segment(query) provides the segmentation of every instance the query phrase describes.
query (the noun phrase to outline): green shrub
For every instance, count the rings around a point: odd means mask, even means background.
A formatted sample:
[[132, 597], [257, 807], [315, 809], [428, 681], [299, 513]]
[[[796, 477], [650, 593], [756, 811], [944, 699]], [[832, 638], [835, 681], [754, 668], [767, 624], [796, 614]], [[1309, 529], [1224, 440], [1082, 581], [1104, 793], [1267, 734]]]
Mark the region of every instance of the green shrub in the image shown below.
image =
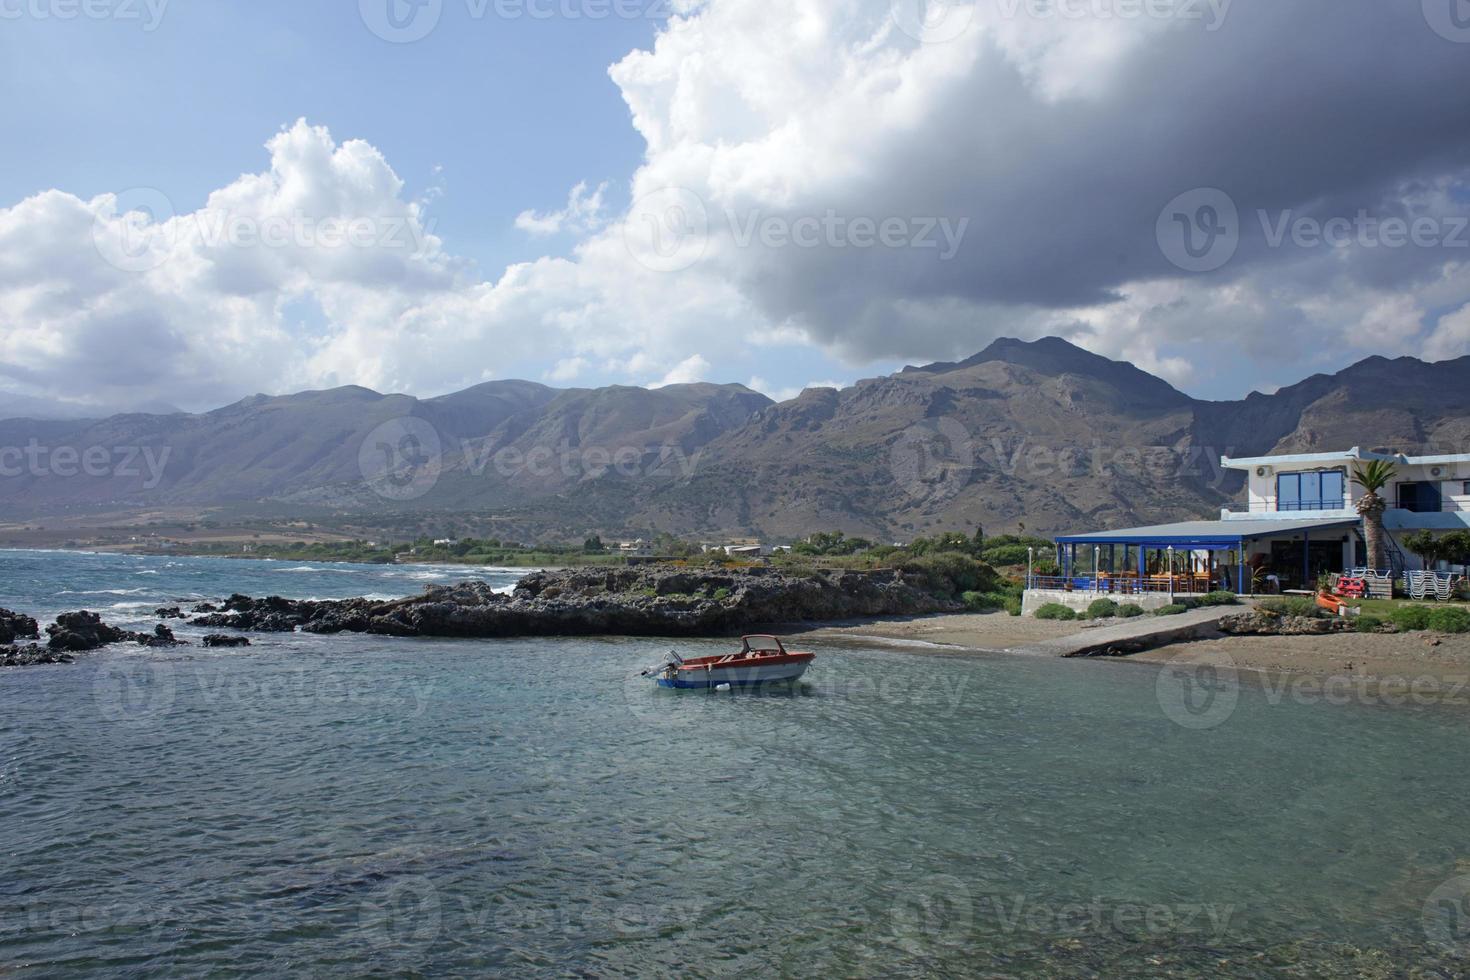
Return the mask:
[[1428, 618], [1428, 627], [1433, 631], [1456, 634], [1470, 632], [1470, 613], [1461, 608], [1451, 607], [1440, 607], [1430, 611]]
[[1199, 605], [1207, 607], [1233, 605], [1239, 604], [1239, 598], [1233, 593], [1225, 591], [1214, 591], [1197, 600]]
[[1021, 597], [1008, 597], [1006, 605], [1006, 611], [1010, 616], [1017, 617], [1022, 615], [1023, 604]]
[[729, 588], [723, 587], [719, 587], [714, 592], [712, 598], [717, 601], [723, 601], [729, 598], [731, 593]]
[[1145, 615], [1145, 611], [1142, 607], [1135, 604], [1126, 604], [1119, 607], [1117, 614], [1119, 618], [1136, 618]]
[[968, 592], [986, 593], [999, 591], [1002, 584], [999, 576], [991, 566], [970, 556], [956, 552], [939, 552], [908, 559], [897, 566], [907, 576], [918, 578], [929, 592], [947, 598], [957, 598]]
[[1008, 609], [1011, 602], [1018, 600], [1008, 594], [997, 592], [982, 592], [968, 591], [963, 594], [962, 599], [968, 610], [976, 612], [990, 612]]
[[1289, 617], [1322, 618], [1326, 611], [1320, 608], [1313, 599], [1297, 597], [1279, 597], [1265, 600], [1261, 602], [1259, 607], [1262, 611], [1279, 616]]
[[1120, 608], [1117, 602], [1108, 598], [1099, 598], [1091, 603], [1086, 612], [1086, 618], [1092, 620], [1116, 617]]
[[1402, 630], [1411, 631], [1421, 631], [1429, 628], [1431, 610], [1425, 606], [1413, 605], [1406, 605], [1395, 608], [1390, 615], [1391, 621]]
[[1078, 614], [1067, 606], [1057, 603], [1051, 603], [1041, 606], [1034, 614], [1036, 619], [1068, 621], [1079, 619]]
[[1154, 611], [1154, 616], [1166, 616], [1179, 615], [1188, 611], [1187, 607], [1181, 604], [1175, 603], [1176, 604], [1167, 605]]
[[1374, 633], [1382, 627], [1385, 622], [1380, 618], [1375, 616], [1365, 615], [1357, 618], [1355, 624], [1357, 632], [1362, 633]]

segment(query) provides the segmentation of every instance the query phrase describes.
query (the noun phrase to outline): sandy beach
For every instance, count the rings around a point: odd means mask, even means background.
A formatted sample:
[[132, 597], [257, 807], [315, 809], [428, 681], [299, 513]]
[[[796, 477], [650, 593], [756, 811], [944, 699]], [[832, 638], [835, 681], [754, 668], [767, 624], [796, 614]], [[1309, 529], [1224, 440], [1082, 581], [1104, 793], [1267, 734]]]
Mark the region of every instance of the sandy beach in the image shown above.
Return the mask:
[[880, 641], [885, 640], [920, 641], [974, 650], [1007, 651], [1042, 641], [1078, 633], [1085, 627], [1078, 621], [1065, 622], [1012, 616], [1001, 612], [981, 614], [946, 614], [841, 626], [823, 626], [805, 635], [818, 639]]
[[[1225, 636], [1166, 645], [1112, 661], [1119, 664], [1165, 665], [1183, 660], [1208, 663], [1267, 678], [1308, 679], [1366, 692], [1404, 692], [1413, 703], [1470, 703], [1470, 634], [1450, 635], [1417, 632], [1394, 634], [1342, 634], [1277, 637]], [[818, 629], [807, 635], [814, 639], [839, 640], [922, 642], [941, 644], [955, 649], [997, 652], [1014, 651], [1045, 640], [1077, 634], [1087, 628], [1082, 623], [1038, 620], [997, 613], [944, 615]]]

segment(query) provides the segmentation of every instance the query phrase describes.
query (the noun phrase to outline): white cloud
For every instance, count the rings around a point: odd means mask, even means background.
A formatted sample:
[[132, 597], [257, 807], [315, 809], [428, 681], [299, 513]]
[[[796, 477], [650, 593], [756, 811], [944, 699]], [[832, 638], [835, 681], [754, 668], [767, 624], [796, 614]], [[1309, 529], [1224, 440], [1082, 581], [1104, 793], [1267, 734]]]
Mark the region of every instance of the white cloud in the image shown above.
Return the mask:
[[574, 186], [570, 192], [566, 206], [558, 211], [539, 213], [529, 210], [521, 212], [514, 221], [516, 227], [533, 235], [542, 236], [566, 232], [583, 234], [600, 228], [605, 222], [603, 212], [604, 202], [603, 197], [608, 185], [605, 181], [589, 192], [585, 181]]
[[1458, 310], [1440, 319], [1425, 348], [1425, 354], [1433, 359], [1439, 360], [1456, 358], [1470, 354], [1470, 303]]
[[[946, 43], [920, 44], [893, 26], [890, 0], [795, 0], [776, 11], [765, 0], [711, 0], [681, 5], [648, 50], [632, 52], [610, 70], [648, 147], [624, 215], [608, 214], [602, 186], [576, 185], [563, 208], [515, 219], [528, 234], [576, 234], [571, 254], [517, 264], [488, 279], [448, 250], [387, 160], [371, 146], [298, 121], [268, 142], [269, 166], [215, 191], [198, 213], [139, 217], [128, 194], [89, 200], [50, 190], [0, 210], [0, 384], [18, 395], [138, 402], [139, 394], [200, 408], [239, 394], [353, 382], [385, 390], [438, 391], [527, 368], [550, 379], [694, 380], [746, 357], [749, 345], [815, 345], [849, 365], [960, 358], [999, 336], [1058, 333], [1197, 389], [1233, 396], [1373, 352], [1463, 353], [1470, 266], [1453, 249], [1267, 248], [1255, 226], [1256, 210], [1328, 217], [1358, 212], [1441, 218], [1464, 210], [1463, 161], [1470, 134], [1454, 124], [1465, 96], [1424, 99], [1423, 92], [1466, 93], [1464, 53], [1427, 30], [1417, 10], [1322, 0], [1231, 6], [1222, 29], [1158, 19], [1003, 17], [1005, 4], [975, 3], [970, 28]], [[1240, 206], [1243, 239], [1233, 262], [1211, 275], [1185, 275], [1168, 263], [1155, 237], [1161, 207], [1193, 187], [1224, 187]], [[971, 221], [952, 261], [909, 238], [902, 244], [782, 244], [743, 232], [827, 218], [845, 221]], [[352, 244], [322, 245], [321, 232], [365, 224], [374, 235]], [[242, 243], [226, 232], [236, 223], [285, 235], [272, 244]], [[102, 243], [127, 245], [125, 269], [106, 261], [93, 239], [100, 226]], [[766, 390], [795, 392], [788, 367]], [[1388, 44], [1404, 54], [1390, 66], [1377, 55]], [[1429, 327], [1429, 310], [1461, 311]]]
[[686, 384], [698, 382], [705, 380], [710, 370], [711, 365], [704, 357], [698, 354], [694, 354], [684, 360], [667, 372], [661, 380], [650, 386], [655, 388], [678, 384]]

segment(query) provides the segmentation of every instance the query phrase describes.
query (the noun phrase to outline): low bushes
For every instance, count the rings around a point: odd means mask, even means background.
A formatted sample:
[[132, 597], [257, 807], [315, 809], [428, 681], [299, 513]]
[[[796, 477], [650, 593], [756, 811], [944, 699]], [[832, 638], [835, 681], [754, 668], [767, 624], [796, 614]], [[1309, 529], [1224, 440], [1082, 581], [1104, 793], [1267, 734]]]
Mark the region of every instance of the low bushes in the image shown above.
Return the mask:
[[1429, 628], [1431, 610], [1425, 606], [1407, 605], [1394, 608], [1390, 614], [1390, 619], [1399, 629], [1409, 631], [1421, 631]]
[[1449, 607], [1441, 607], [1430, 610], [1428, 617], [1428, 628], [1433, 631], [1458, 634], [1470, 632], [1470, 613], [1463, 608]]
[[1021, 600], [1019, 596], [1001, 592], [984, 592], [968, 591], [963, 594], [962, 599], [968, 610], [976, 612], [989, 612], [1004, 611], [1014, 616], [1021, 615]]
[[1145, 610], [1141, 607], [1135, 604], [1126, 604], [1119, 607], [1117, 614], [1118, 618], [1136, 618], [1145, 615]]
[[1233, 593], [1225, 591], [1216, 591], [1207, 594], [1197, 600], [1197, 604], [1204, 607], [1234, 605], [1239, 604], [1239, 598]]
[[1166, 605], [1154, 611], [1154, 616], [1166, 616], [1179, 615], [1188, 611], [1188, 607], [1184, 605], [1176, 603], [1177, 604]]
[[1092, 620], [1117, 617], [1120, 608], [1117, 602], [1108, 598], [1099, 598], [1090, 604], [1086, 612], [1086, 618]]
[[906, 575], [920, 579], [924, 587], [933, 594], [944, 597], [959, 597], [968, 592], [987, 593], [997, 592], [1002, 584], [1000, 577], [990, 565], [963, 554], [951, 552], [942, 552], [909, 559], [896, 566]]
[[1380, 618], [1375, 616], [1365, 615], [1357, 618], [1355, 625], [1357, 632], [1362, 633], [1375, 633], [1384, 626], [1384, 621]]
[[1079, 618], [1075, 611], [1064, 605], [1057, 603], [1048, 603], [1037, 609], [1034, 615], [1036, 619], [1066, 621], [1075, 620]]

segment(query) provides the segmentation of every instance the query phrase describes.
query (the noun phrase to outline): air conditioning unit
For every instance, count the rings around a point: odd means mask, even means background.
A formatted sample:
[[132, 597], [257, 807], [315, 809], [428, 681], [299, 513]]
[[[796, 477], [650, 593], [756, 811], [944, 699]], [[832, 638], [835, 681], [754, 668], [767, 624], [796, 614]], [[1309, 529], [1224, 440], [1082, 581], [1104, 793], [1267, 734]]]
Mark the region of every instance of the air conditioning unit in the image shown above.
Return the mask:
[[1272, 476], [1275, 473], [1273, 467], [1268, 465], [1257, 466], [1255, 472], [1256, 476], [1264, 478]]
[[1430, 469], [1430, 476], [1437, 479], [1445, 476], [1445, 468], [1441, 466], [1437, 466]]

